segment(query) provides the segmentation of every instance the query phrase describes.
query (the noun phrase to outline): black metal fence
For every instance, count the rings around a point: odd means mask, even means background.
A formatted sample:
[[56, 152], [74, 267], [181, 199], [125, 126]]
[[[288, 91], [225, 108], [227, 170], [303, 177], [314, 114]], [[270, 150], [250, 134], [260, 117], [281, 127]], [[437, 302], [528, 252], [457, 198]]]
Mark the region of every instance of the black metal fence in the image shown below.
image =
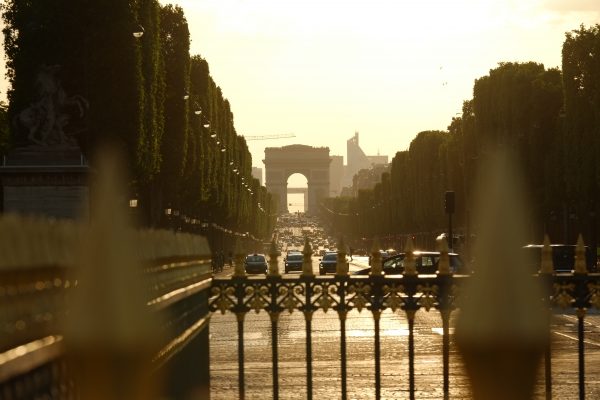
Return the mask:
[[[239, 398], [245, 399], [244, 324], [248, 314], [254, 311], [268, 313], [271, 321], [273, 399], [279, 398], [278, 332], [281, 313], [301, 312], [305, 321], [306, 378], [307, 398], [313, 399], [312, 328], [313, 316], [317, 310], [337, 312], [340, 323], [341, 398], [347, 398], [347, 363], [346, 320], [349, 312], [354, 310], [372, 313], [374, 323], [374, 387], [377, 399], [381, 397], [381, 357], [380, 320], [383, 310], [406, 313], [408, 324], [408, 378], [410, 398], [415, 398], [415, 315], [419, 312], [438, 311], [442, 324], [443, 393], [445, 398], [450, 397], [450, 316], [457, 306], [463, 284], [473, 277], [451, 274], [447, 256], [443, 251], [436, 275], [418, 275], [413, 262], [406, 261], [404, 275], [383, 275], [377, 253], [373, 254], [371, 275], [348, 275], [348, 265], [340, 261], [335, 275], [313, 276], [310, 250], [304, 253], [304, 266], [302, 275], [279, 275], [276, 255], [271, 258], [268, 275], [248, 277], [244, 274], [243, 257], [238, 254], [234, 275], [229, 278], [212, 278], [209, 258], [194, 257], [156, 260], [145, 269], [141, 278], [148, 289], [147, 312], [162, 315], [162, 341], [156, 350], [153, 362], [156, 370], [167, 371], [167, 387], [162, 395], [171, 398], [185, 398], [191, 390], [203, 398], [209, 398], [209, 383], [208, 330], [211, 312], [231, 312], [237, 316], [238, 348]], [[65, 351], [60, 321], [64, 320], [67, 308], [65, 299], [79, 284], [68, 276], [67, 269], [50, 265], [45, 267], [0, 270], [0, 315], [2, 334], [0, 344], [0, 399], [77, 398], [77, 386], [72, 377]], [[540, 272], [532, 276], [542, 282], [547, 291], [541, 300], [550, 309], [576, 311], [578, 331], [578, 386], [580, 399], [585, 397], [584, 323], [588, 309], [600, 309], [600, 273], [588, 274], [580, 251], [573, 273], [555, 274], [545, 249]], [[547, 347], [545, 361], [545, 389], [547, 398], [552, 398], [551, 348]], [[340, 252], [339, 259], [344, 260], [346, 255]]]
[[[306, 382], [308, 399], [313, 399], [312, 334], [312, 320], [314, 312], [332, 310], [338, 314], [340, 323], [341, 385], [341, 399], [347, 399], [347, 368], [346, 319], [349, 311], [354, 310], [371, 312], [374, 320], [374, 357], [375, 395], [378, 400], [381, 394], [381, 352], [379, 323], [382, 311], [387, 310], [405, 312], [408, 323], [408, 374], [410, 398], [415, 399], [415, 314], [421, 310], [426, 311], [435, 310], [439, 312], [442, 323], [443, 398], [450, 396], [449, 367], [450, 337], [450, 315], [456, 309], [462, 284], [472, 278], [467, 275], [451, 275], [447, 261], [443, 255], [437, 275], [418, 275], [409, 262], [404, 275], [382, 275], [377, 254], [373, 254], [375, 266], [369, 276], [348, 275], [347, 267], [339, 266], [335, 276], [314, 276], [310, 269], [310, 252], [306, 252], [304, 274], [280, 276], [274, 266], [277, 262], [276, 254], [272, 255], [270, 273], [266, 276], [246, 276], [239, 267], [232, 278], [218, 278], [213, 280], [210, 307], [211, 311], [233, 313], [237, 316], [239, 385], [239, 399], [245, 399], [244, 358], [244, 324], [246, 316], [251, 311], [269, 313], [271, 324], [273, 399], [279, 399], [278, 354], [278, 324], [281, 313], [301, 312], [304, 316], [306, 335]], [[579, 398], [585, 398], [584, 341], [584, 321], [587, 309], [600, 307], [600, 274], [588, 274], [585, 269], [585, 263], [577, 262], [573, 273], [554, 274], [547, 247], [542, 258], [542, 269], [534, 277], [542, 282], [547, 291], [542, 301], [549, 309], [575, 309], [578, 321], [578, 381]], [[547, 346], [545, 357], [545, 388], [546, 398], [552, 398], [551, 346]], [[345, 254], [339, 253], [338, 259], [345, 260]]]

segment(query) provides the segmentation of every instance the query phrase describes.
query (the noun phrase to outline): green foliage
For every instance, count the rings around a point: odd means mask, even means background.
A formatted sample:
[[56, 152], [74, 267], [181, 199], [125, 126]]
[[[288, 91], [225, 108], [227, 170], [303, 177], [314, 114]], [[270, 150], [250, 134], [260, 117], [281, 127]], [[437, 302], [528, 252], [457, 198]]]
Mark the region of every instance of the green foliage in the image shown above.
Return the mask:
[[[559, 209], [564, 201], [565, 174], [562, 169], [567, 155], [560, 123], [560, 115], [563, 104], [561, 72], [555, 69], [545, 70], [543, 65], [534, 63], [502, 63], [488, 75], [475, 80], [473, 100], [464, 102], [462, 115], [452, 119], [447, 131], [425, 131], [418, 134], [412, 141], [408, 150], [395, 153], [389, 173], [381, 174], [381, 181], [371, 189], [358, 191], [356, 199], [339, 198], [326, 200], [323, 215], [336, 231], [340, 229], [357, 238], [375, 236], [387, 237], [425, 232], [431, 239], [446, 229], [447, 219], [443, 206], [444, 191], [454, 190], [456, 197], [455, 225], [468, 230], [473, 193], [479, 162], [497, 146], [510, 147], [517, 151], [521, 168], [530, 189], [531, 211], [538, 225], [532, 229], [541, 241], [541, 233], [551, 211]], [[590, 176], [579, 168], [577, 174]]]
[[146, 173], [145, 178], [149, 179], [159, 172], [161, 160], [161, 143], [164, 132], [164, 104], [165, 82], [164, 60], [161, 54], [160, 6], [157, 0], [140, 0], [139, 7], [139, 16], [140, 24], [144, 29], [144, 33], [140, 40], [141, 48], [144, 101], [144, 113], [143, 118], [145, 131], [143, 136], [140, 135], [138, 155], [139, 161]]
[[[32, 2], [28, 0], [7, 0], [2, 7], [4, 22], [5, 50], [8, 61], [8, 74], [12, 87], [9, 93], [10, 108], [0, 107], [0, 147], [5, 151], [8, 145], [9, 120], [37, 99], [36, 76], [41, 66], [60, 65], [60, 83], [69, 95], [78, 94], [89, 100], [90, 107], [81, 141], [82, 150], [90, 157], [99, 146], [108, 143], [117, 147], [128, 159], [131, 179], [130, 190], [140, 198], [140, 207], [146, 223], [156, 225], [164, 222], [164, 208], [178, 209], [181, 215], [217, 223], [239, 232], [248, 232], [257, 237], [268, 238], [274, 227], [274, 216], [277, 206], [272, 196], [251, 177], [251, 156], [244, 138], [237, 135], [230, 104], [210, 75], [208, 63], [199, 56], [189, 57], [190, 42], [188, 25], [182, 8], [171, 5], [161, 6], [157, 0], [129, 0]], [[142, 26], [142, 37], [133, 36]]]
[[[583, 212], [597, 212], [598, 194], [600, 187], [600, 160], [598, 156], [600, 149], [598, 141], [600, 134], [600, 24], [587, 28], [583, 26], [576, 30], [567, 34], [565, 42], [563, 46], [562, 59], [565, 110], [564, 119], [565, 126], [563, 143], [568, 154], [565, 160], [567, 188], [567, 196], [573, 206]], [[587, 171], [582, 175], [581, 170]]]
[[189, 107], [189, 85], [190, 59], [189, 52], [190, 42], [188, 26], [182, 8], [168, 5], [161, 8], [161, 46], [165, 72], [165, 82], [164, 115], [165, 121], [163, 138], [161, 144], [162, 165], [160, 173], [161, 191], [165, 200], [165, 206], [169, 204], [177, 209], [181, 208], [181, 194], [183, 173], [186, 169], [186, 161], [188, 153]]

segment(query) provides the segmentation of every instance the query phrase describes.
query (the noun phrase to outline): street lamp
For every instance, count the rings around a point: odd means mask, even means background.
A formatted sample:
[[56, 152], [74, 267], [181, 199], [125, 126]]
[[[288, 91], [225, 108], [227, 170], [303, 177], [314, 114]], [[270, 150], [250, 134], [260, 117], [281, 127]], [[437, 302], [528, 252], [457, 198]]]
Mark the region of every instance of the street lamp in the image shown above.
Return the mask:
[[141, 38], [144, 34], [144, 28], [140, 25], [138, 25], [137, 30], [132, 33], [133, 37], [137, 39]]

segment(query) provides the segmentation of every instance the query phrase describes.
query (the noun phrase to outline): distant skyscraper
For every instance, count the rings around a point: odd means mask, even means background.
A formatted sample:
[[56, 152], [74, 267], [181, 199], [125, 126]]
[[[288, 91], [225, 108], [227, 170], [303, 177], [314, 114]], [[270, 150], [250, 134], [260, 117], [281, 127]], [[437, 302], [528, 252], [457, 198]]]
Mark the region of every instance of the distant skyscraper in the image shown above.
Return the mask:
[[355, 132], [354, 136], [347, 140], [347, 163], [344, 176], [342, 183], [342, 187], [347, 187], [352, 186], [352, 180], [355, 174], [362, 169], [367, 169], [371, 167], [372, 163], [360, 147], [359, 142], [359, 133]]
[[344, 171], [343, 156], [337, 156], [336, 155], [329, 157], [331, 158], [330, 169], [330, 196], [335, 197], [340, 195], [342, 187], [342, 182], [344, 175]]
[[263, 184], [263, 177], [262, 179], [263, 173], [263, 169], [261, 168], [256, 167], [252, 167], [252, 175], [254, 178], [259, 180], [261, 187]]
[[347, 164], [343, 165], [343, 156], [331, 156], [330, 175], [330, 196], [340, 196], [343, 192], [344, 187], [350, 189], [353, 185], [353, 177], [361, 170], [367, 170], [371, 169], [375, 166], [384, 166], [389, 165], [388, 156], [379, 154], [371, 156], [367, 156], [361, 148], [359, 144], [359, 133], [355, 132], [354, 136], [347, 140]]

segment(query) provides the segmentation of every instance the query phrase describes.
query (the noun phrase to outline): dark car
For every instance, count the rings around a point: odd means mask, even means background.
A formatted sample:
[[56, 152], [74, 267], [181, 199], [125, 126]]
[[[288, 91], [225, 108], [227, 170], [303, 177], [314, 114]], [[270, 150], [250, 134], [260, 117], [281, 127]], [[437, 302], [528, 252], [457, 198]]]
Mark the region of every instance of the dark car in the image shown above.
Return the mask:
[[[440, 252], [414, 251], [413, 254], [415, 260], [415, 264], [418, 274], [436, 274], [438, 267], [440, 256]], [[384, 273], [388, 275], [403, 274], [404, 270], [405, 253], [399, 253], [396, 255], [385, 259], [382, 264]], [[468, 273], [463, 262], [457, 253], [449, 253], [450, 261], [450, 269], [452, 273]], [[371, 268], [369, 267], [356, 272], [355, 274], [362, 275], [366, 275], [370, 273]]]
[[[554, 271], [558, 273], [568, 273], [574, 271], [575, 257], [575, 253], [576, 245], [551, 244], [550, 246], [552, 250], [552, 255]], [[538, 272], [541, 266], [541, 257], [543, 245], [537, 245], [531, 244], [523, 247], [524, 250], [527, 254], [527, 261], [531, 268], [532, 272]], [[585, 251], [586, 265], [588, 272], [597, 272], [596, 257], [591, 248], [586, 246]]]
[[261, 273], [268, 274], [268, 266], [264, 255], [260, 254], [253, 254], [246, 257], [245, 263], [245, 267], [246, 273]]
[[319, 274], [324, 275], [327, 273], [335, 273], [337, 268], [337, 252], [330, 252], [324, 254], [319, 264]]
[[285, 269], [285, 273], [289, 273], [291, 271], [302, 271], [303, 261], [303, 254], [299, 252], [290, 252], [284, 260]]

